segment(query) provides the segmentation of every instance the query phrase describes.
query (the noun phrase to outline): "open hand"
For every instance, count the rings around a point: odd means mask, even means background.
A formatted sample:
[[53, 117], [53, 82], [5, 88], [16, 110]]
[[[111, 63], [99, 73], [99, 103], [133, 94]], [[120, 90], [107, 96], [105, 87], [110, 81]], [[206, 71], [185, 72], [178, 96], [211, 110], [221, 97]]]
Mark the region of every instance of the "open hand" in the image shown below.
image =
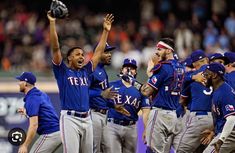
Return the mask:
[[204, 85], [206, 85], [206, 81], [207, 81], [205, 77], [201, 74], [203, 74], [203, 72], [200, 72], [194, 75], [193, 76], [193, 80], [196, 80], [194, 81], [199, 82], [203, 84]]
[[214, 131], [207, 129], [205, 130], [202, 132], [201, 133], [201, 137], [202, 135], [201, 141], [200, 139], [201, 144], [206, 145], [208, 145], [212, 140], [215, 134]]
[[112, 90], [113, 86], [109, 88], [108, 88], [103, 91], [102, 90], [101, 96], [106, 99], [111, 99], [117, 97], [118, 91], [114, 90]]
[[111, 14], [107, 14], [105, 18], [104, 19], [103, 26], [104, 30], [109, 31], [111, 30], [112, 23], [114, 20], [114, 16]]

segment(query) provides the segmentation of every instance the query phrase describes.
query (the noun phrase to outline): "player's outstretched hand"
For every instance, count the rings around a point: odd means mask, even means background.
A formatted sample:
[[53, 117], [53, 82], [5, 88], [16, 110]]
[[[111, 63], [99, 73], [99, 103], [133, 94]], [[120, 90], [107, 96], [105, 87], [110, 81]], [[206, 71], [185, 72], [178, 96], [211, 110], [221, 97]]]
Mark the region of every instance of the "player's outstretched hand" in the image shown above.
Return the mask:
[[121, 105], [115, 104], [114, 107], [116, 111], [127, 116], [128, 116], [132, 115], [127, 111], [123, 105]]
[[106, 99], [111, 99], [117, 97], [117, 92], [119, 91], [113, 90], [112, 91], [113, 86], [109, 88], [108, 88], [105, 90], [101, 92], [101, 96]]
[[104, 19], [103, 26], [104, 30], [109, 31], [111, 30], [111, 27], [114, 20], [114, 16], [111, 14], [107, 14], [105, 18]]
[[219, 139], [218, 141], [212, 144], [211, 145], [215, 147], [215, 153], [219, 153], [220, 148], [221, 148], [222, 143], [223, 145], [223, 141]]
[[208, 129], [204, 130], [201, 134], [201, 138], [202, 137], [200, 141], [202, 143], [200, 144], [207, 145], [208, 145], [212, 140], [215, 134], [213, 130]]

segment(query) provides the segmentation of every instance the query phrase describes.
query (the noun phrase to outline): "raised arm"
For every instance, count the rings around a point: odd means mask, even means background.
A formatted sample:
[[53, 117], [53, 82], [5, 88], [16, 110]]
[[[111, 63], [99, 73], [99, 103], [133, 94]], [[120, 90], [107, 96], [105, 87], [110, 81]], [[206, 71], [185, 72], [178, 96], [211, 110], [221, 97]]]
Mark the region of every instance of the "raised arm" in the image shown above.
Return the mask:
[[96, 48], [93, 56], [91, 60], [92, 60], [93, 64], [93, 68], [94, 70], [99, 62], [100, 62], [101, 56], [104, 51], [108, 36], [109, 32], [111, 29], [112, 22], [114, 21], [114, 16], [111, 14], [107, 14], [105, 18], [104, 17], [103, 27], [103, 31], [99, 42]]
[[52, 17], [51, 16], [49, 11], [47, 14], [47, 15], [50, 25], [50, 37], [51, 47], [52, 61], [57, 65], [59, 65], [61, 63], [62, 59], [62, 57], [59, 45], [57, 32], [56, 31], [56, 23], [55, 25], [56, 19]]

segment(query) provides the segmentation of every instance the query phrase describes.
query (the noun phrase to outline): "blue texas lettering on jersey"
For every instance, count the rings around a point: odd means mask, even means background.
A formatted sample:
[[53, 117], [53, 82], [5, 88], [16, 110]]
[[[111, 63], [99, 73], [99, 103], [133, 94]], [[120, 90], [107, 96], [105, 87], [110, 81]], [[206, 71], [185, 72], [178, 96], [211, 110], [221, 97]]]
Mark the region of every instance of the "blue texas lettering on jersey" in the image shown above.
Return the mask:
[[68, 77], [68, 79], [71, 85], [88, 86], [88, 78], [86, 77]]
[[125, 95], [123, 98], [122, 95], [118, 94], [116, 98], [113, 99], [116, 105], [117, 104], [128, 104], [134, 106], [136, 108], [138, 108], [140, 103], [140, 102], [141, 101], [136, 98], [131, 97], [133, 96]]

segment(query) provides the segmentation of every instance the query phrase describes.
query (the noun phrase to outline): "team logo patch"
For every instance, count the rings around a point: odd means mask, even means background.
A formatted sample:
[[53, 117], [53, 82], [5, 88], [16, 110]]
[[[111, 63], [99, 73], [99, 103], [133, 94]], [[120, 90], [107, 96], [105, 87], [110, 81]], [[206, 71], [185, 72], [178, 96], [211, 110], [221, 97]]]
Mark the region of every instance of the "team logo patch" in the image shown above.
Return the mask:
[[235, 110], [233, 105], [228, 104], [228, 105], [225, 106], [226, 111], [234, 111]]
[[158, 79], [154, 76], [151, 80], [153, 83], [154, 84], [156, 84], [157, 80]]

